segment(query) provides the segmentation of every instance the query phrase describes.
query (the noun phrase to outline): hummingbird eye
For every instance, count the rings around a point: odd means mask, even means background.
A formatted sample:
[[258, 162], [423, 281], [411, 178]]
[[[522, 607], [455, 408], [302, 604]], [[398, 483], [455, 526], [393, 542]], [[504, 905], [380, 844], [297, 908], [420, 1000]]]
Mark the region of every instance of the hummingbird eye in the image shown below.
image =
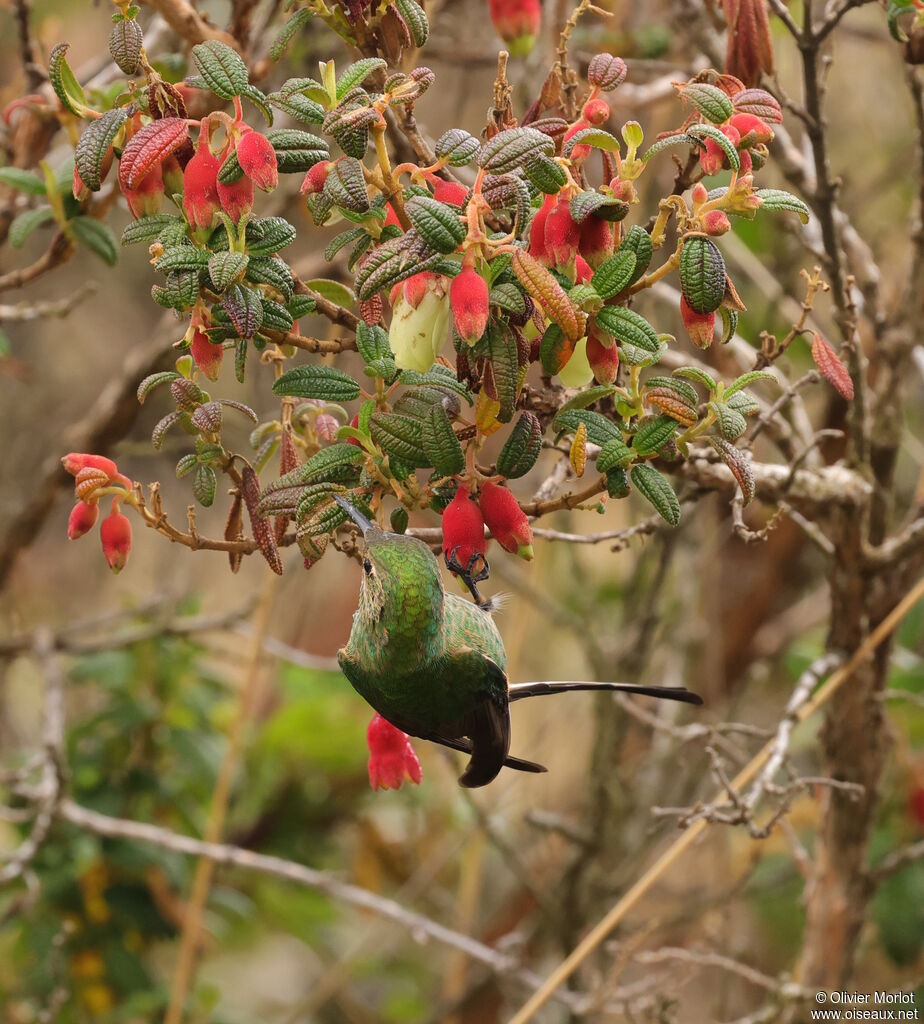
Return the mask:
[[363, 567], [364, 571], [367, 575], [371, 575], [373, 568], [370, 558], [365, 558], [363, 562]]

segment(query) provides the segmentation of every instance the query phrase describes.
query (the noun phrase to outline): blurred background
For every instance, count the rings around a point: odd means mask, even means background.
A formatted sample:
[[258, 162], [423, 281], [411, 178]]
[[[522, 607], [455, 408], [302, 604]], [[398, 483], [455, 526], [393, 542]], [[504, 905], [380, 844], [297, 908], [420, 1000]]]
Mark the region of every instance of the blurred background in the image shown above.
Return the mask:
[[[113, 270], [86, 253], [4, 301], [76, 298], [67, 317], [5, 324], [0, 369], [0, 537], [32, 507], [37, 536], [8, 558], [0, 599], [0, 763], [13, 768], [40, 744], [42, 677], [36, 658], [15, 644], [41, 626], [63, 638], [69, 784], [75, 802], [102, 812], [201, 836], [252, 647], [254, 607], [261, 595], [272, 604], [223, 834], [229, 843], [323, 869], [500, 949], [544, 977], [676, 833], [676, 820], [652, 809], [690, 805], [713, 791], [703, 739], [682, 726], [733, 721], [772, 730], [801, 671], [823, 651], [829, 612], [824, 557], [789, 518], [758, 545], [734, 537], [726, 498], [710, 495], [677, 528], [621, 546], [539, 543], [533, 564], [495, 554], [490, 589], [509, 595], [496, 620], [506, 643], [512, 680], [594, 678], [685, 685], [704, 695], [704, 709], [659, 708], [656, 729], [609, 698], [583, 694], [515, 706], [513, 752], [549, 765], [548, 775], [502, 774], [489, 789], [468, 794], [457, 786], [461, 758], [420, 742], [423, 785], [373, 793], [366, 776], [368, 709], [336, 669], [335, 654], [348, 635], [359, 588], [359, 567], [333, 550], [306, 574], [297, 558], [268, 590], [264, 562], [249, 557], [234, 577], [221, 553], [187, 551], [136, 524], [130, 563], [117, 578], [109, 572], [92, 536], [67, 542], [68, 493], [44, 484], [50, 468], [122, 377], [159, 365], [185, 328], [150, 300], [151, 272], [143, 246], [123, 249]], [[305, 887], [241, 870], [217, 868], [207, 904], [189, 1022], [502, 1022], [530, 989], [425, 936]], [[804, 925], [802, 869], [819, 817], [818, 793], [796, 796], [785, 826], [757, 842], [744, 829], [715, 826], [583, 969], [578, 988], [602, 994], [581, 1019], [678, 1022], [784, 1019], [746, 1016], [774, 1001], [766, 983], [795, 967]], [[34, 876], [0, 889], [0, 1020], [10, 1023], [162, 1020], [195, 861], [178, 853], [57, 824], [33, 863]], [[851, 15], [838, 31], [827, 86], [832, 169], [842, 180], [841, 203], [877, 255], [887, 299], [908, 257], [908, 226], [914, 199], [912, 110], [899, 49], [875, 3]], [[685, 3], [606, 1], [611, 18], [588, 16], [571, 36], [577, 66], [602, 49], [628, 58], [628, 86], [614, 95], [614, 124], [637, 118], [649, 139], [681, 122], [681, 107], [661, 79], [685, 79], [706, 65], [700, 44], [718, 24], [710, 4], [693, 19]], [[430, 5], [431, 38], [423, 59], [438, 78], [415, 112], [431, 137], [452, 125], [480, 135], [491, 99], [499, 43], [482, 0], [448, 0]], [[739, 334], [756, 346], [762, 330], [784, 335], [797, 314], [818, 231], [778, 216], [738, 222], [723, 248], [745, 304]], [[924, 864], [919, 859], [878, 887], [857, 952], [855, 989], [915, 989], [924, 998]], [[883, 782], [870, 858], [924, 836], [924, 706], [899, 700], [887, 704], [893, 751]], [[63, 39], [81, 80], [108, 68], [109, 4], [36, 0], [30, 13], [42, 56]], [[183, 522], [190, 492], [173, 474], [185, 440], [176, 433], [155, 453], [148, 435], [167, 405], [154, 394], [111, 453], [124, 473], [141, 482], [160, 481], [170, 519]], [[302, 277], [344, 277], [322, 257], [331, 230], [314, 228], [290, 178], [269, 201], [300, 228], [289, 258]], [[545, 77], [568, 4], [550, 5], [533, 54], [510, 63], [516, 113], [525, 111]], [[888, 687], [924, 695], [924, 612], [918, 607], [899, 630]], [[350, 60], [341, 42], [319, 26], [300, 33], [268, 84], [315, 71], [318, 59]], [[924, 465], [921, 360], [912, 379], [897, 491], [912, 496]], [[625, 528], [650, 512], [634, 499], [610, 503], [606, 513], [557, 513], [541, 525], [578, 533]], [[25, 92], [14, 4], [0, 4], [0, 106]], [[227, 366], [215, 390], [271, 415], [266, 367], [239, 386]], [[778, 82], [784, 95], [801, 95], [795, 48], [774, 19]], [[643, 224], [672, 184], [676, 167], [665, 157], [630, 217]], [[838, 427], [844, 411], [822, 385], [804, 392], [814, 422]], [[675, 302], [653, 295], [640, 309], [662, 330], [683, 336]], [[20, 250], [0, 249], [0, 273], [33, 262], [50, 238], [39, 229]], [[818, 769], [815, 722], [796, 733], [792, 756], [807, 775]], [[176, 81], [186, 73], [184, 51], [165, 32], [154, 63]], [[797, 339], [781, 364], [792, 379], [812, 367], [807, 344]], [[220, 500], [196, 519], [203, 534], [220, 535], [225, 508]], [[72, 148], [60, 132], [46, 159], [65, 176]], [[16, 821], [0, 822], [0, 850], [16, 848], [24, 834]], [[736, 356], [723, 348], [707, 357], [728, 378], [737, 372]], [[551, 467], [542, 460], [516, 493], [531, 496]], [[732, 760], [756, 748], [753, 736], [728, 734]], [[760, 978], [709, 963], [708, 952], [751, 966]], [[549, 1022], [579, 1018], [554, 1001], [537, 1018]], [[686, 949], [692, 958], [636, 956], [642, 950]], [[823, 297], [813, 316], [834, 332], [830, 303]], [[302, 323], [305, 334], [337, 333], [319, 319]], [[117, 204], [110, 221], [117, 236], [129, 215]], [[228, 4], [199, 5], [223, 25]], [[249, 451], [244, 420], [229, 442]], [[771, 160], [761, 182], [782, 181]], [[430, 514], [411, 525], [438, 525]]]

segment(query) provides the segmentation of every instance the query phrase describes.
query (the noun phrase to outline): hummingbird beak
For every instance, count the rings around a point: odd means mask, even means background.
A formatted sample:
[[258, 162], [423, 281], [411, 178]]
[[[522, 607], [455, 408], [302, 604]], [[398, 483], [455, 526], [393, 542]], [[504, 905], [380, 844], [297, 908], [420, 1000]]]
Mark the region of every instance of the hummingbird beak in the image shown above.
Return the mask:
[[376, 528], [374, 524], [353, 505], [339, 495], [335, 494], [334, 499], [360, 528], [365, 538], [371, 529]]

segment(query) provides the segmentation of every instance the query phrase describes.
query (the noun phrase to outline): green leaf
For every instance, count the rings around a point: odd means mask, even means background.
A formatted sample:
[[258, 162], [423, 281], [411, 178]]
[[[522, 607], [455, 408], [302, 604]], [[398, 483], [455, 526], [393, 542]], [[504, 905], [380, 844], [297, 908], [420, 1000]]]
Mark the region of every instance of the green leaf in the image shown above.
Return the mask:
[[87, 216], [80, 216], [69, 222], [76, 238], [79, 242], [110, 266], [114, 266], [118, 258], [118, 244], [109, 227], [98, 220]]
[[526, 311], [526, 305], [524, 295], [517, 286], [512, 283], [502, 283], [490, 289], [489, 300], [490, 305], [497, 306], [505, 312], [518, 316], [524, 315]]
[[413, 387], [448, 389], [461, 396], [469, 405], [473, 405], [474, 399], [468, 387], [457, 379], [454, 373], [450, 370], [437, 364], [427, 372], [421, 372], [413, 370], [402, 370], [400, 377], [402, 385]]
[[425, 467], [429, 461], [422, 444], [422, 432], [423, 426], [421, 420], [396, 413], [377, 410], [372, 413], [370, 421], [370, 432], [373, 440], [387, 455], [393, 455], [411, 467]]
[[640, 493], [655, 509], [662, 518], [670, 525], [676, 527], [680, 520], [681, 511], [679, 501], [669, 481], [653, 467], [646, 464], [641, 464], [633, 467], [630, 474], [632, 482]]
[[369, 199], [362, 166], [358, 160], [351, 156], [337, 161], [328, 175], [321, 196], [328, 196], [335, 205], [357, 213], [365, 213], [370, 209]]
[[443, 254], [451, 253], [459, 246], [466, 236], [466, 226], [454, 208], [429, 197], [421, 196], [413, 196], [406, 203], [406, 211], [411, 222], [430, 247]]
[[710, 374], [700, 367], [692, 367], [681, 367], [674, 370], [671, 375], [695, 381], [706, 387], [710, 392], [714, 392], [717, 388], [717, 382]]
[[339, 77], [336, 84], [336, 96], [338, 100], [342, 99], [355, 87], [361, 84], [372, 74], [378, 70], [384, 70], [387, 66], [386, 61], [380, 58], [364, 58], [347, 67]]
[[565, 411], [569, 409], [579, 409], [586, 408], [600, 400], [614, 394], [621, 389], [614, 385], [596, 385], [581, 390], [562, 405], [559, 412]]
[[183, 311], [192, 308], [199, 296], [199, 274], [194, 271], [174, 271], [167, 274], [163, 287], [154, 285], [151, 290], [152, 296], [157, 303], [165, 308]]
[[249, 78], [246, 65], [238, 53], [229, 46], [217, 40], [211, 39], [193, 46], [192, 53], [194, 64], [210, 90], [221, 98], [228, 100], [240, 95], [248, 84]]
[[75, 163], [80, 177], [86, 187], [95, 192], [101, 188], [101, 170], [110, 146], [127, 118], [126, 112], [119, 107], [107, 111], [99, 118], [90, 123], [81, 136], [75, 149]]
[[122, 72], [127, 75], [134, 75], [138, 70], [140, 63], [140, 55], [143, 42], [143, 35], [141, 27], [135, 19], [127, 19], [123, 18], [113, 26], [109, 36], [108, 45], [109, 51], [114, 61]]
[[620, 341], [641, 348], [650, 353], [660, 352], [660, 343], [657, 334], [648, 322], [634, 311], [622, 306], [605, 306], [595, 314], [595, 319], [600, 328]]
[[309, 458], [306, 462], [271, 482], [265, 488], [264, 495], [283, 489], [321, 482], [346, 482], [355, 480], [364, 458], [363, 450], [351, 444], [338, 442], [320, 450]]
[[190, 245], [179, 245], [167, 248], [154, 264], [155, 269], [164, 273], [171, 271], [198, 271], [206, 268], [211, 254], [206, 250]]
[[698, 140], [688, 134], [681, 132], [661, 138], [651, 145], [642, 157], [642, 161], [646, 163], [655, 155], [668, 148], [675, 145], [685, 145], [694, 146], [698, 144]]
[[602, 473], [607, 474], [618, 468], [624, 469], [630, 465], [636, 454], [632, 448], [628, 447], [621, 436], [612, 438], [602, 446], [596, 461], [597, 470]]
[[727, 344], [734, 336], [737, 329], [738, 321], [738, 312], [730, 309], [723, 305], [718, 309], [722, 320], [723, 326], [721, 341], [722, 344]]
[[194, 453], [190, 453], [185, 455], [178, 460], [175, 471], [178, 479], [182, 479], [198, 467], [199, 461], [198, 456]]
[[275, 92], [268, 95], [267, 100], [274, 107], [287, 114], [294, 119], [303, 123], [319, 125], [323, 123], [325, 114], [324, 107], [317, 102], [297, 92], [287, 95], [280, 92]]
[[[287, 264], [281, 259], [277, 257], [256, 257], [250, 256], [245, 275], [245, 280], [253, 283], [270, 285], [288, 301], [292, 298], [294, 283], [291, 272]], [[305, 300], [311, 301], [306, 295]]]
[[214, 471], [210, 466], [199, 464], [196, 468], [193, 480], [193, 494], [196, 500], [204, 507], [209, 507], [213, 504], [217, 486], [217, 477]]
[[681, 92], [682, 98], [691, 102], [706, 119], [714, 124], [722, 124], [735, 113], [731, 98], [721, 89], [711, 84], [699, 82], [694, 82], [684, 86]]
[[760, 403], [748, 391], [739, 391], [728, 397], [726, 395], [726, 403], [728, 407], [738, 412], [744, 416], [755, 415], [760, 411]]
[[636, 265], [629, 283], [630, 286], [642, 277], [650, 264], [653, 254], [653, 247], [650, 236], [644, 229], [637, 225], [632, 225], [616, 252], [631, 250], [636, 255]]
[[555, 143], [550, 137], [530, 127], [518, 127], [501, 131], [482, 146], [478, 159], [478, 165], [493, 174], [503, 174], [525, 165], [531, 157], [538, 152], [550, 158], [555, 152]]
[[654, 454], [664, 447], [673, 437], [678, 425], [677, 421], [670, 416], [662, 415], [643, 422], [633, 437], [632, 449], [638, 456]]
[[724, 299], [726, 283], [726, 267], [721, 252], [711, 239], [699, 236], [686, 238], [681, 251], [679, 272], [682, 292], [688, 304], [696, 313], [703, 314], [711, 313], [718, 309]]
[[541, 452], [542, 440], [542, 428], [538, 419], [532, 412], [524, 411], [520, 415], [498, 456], [496, 466], [498, 473], [508, 479], [520, 478], [530, 471], [536, 463]]
[[34, 231], [43, 224], [53, 219], [54, 213], [50, 206], [43, 205], [33, 209], [25, 211], [14, 218], [10, 225], [8, 236], [11, 245], [15, 248], [20, 248]]
[[577, 223], [582, 223], [595, 212], [599, 218], [609, 221], [620, 221], [629, 213], [629, 204], [615, 197], [591, 190], [586, 190], [573, 195], [569, 206], [572, 219]]
[[718, 145], [724, 152], [732, 169], [736, 171], [740, 170], [740, 159], [736, 148], [729, 138], [718, 128], [714, 125], [705, 123], [690, 125], [687, 129], [687, 133], [700, 141], [710, 139]]
[[379, 326], [372, 326], [360, 321], [356, 331], [356, 343], [359, 354], [367, 365], [375, 361], [387, 358], [392, 355], [387, 332]]
[[699, 401], [698, 393], [692, 385], [683, 380], [665, 376], [654, 376], [643, 381], [646, 392], [653, 389], [670, 391], [677, 395], [681, 400], [695, 408]]
[[356, 301], [356, 295], [350, 288], [340, 282], [324, 278], [316, 278], [305, 282], [308, 287], [322, 297], [338, 305], [348, 308], [354, 305]]
[[565, 367], [572, 357], [575, 347], [575, 341], [567, 337], [557, 324], [551, 323], [546, 329], [540, 342], [540, 362], [543, 369], [548, 375], [556, 375]]
[[501, 423], [508, 422], [513, 416], [517, 393], [518, 377], [518, 354], [516, 341], [510, 329], [496, 321], [489, 324], [485, 337], [485, 341], [491, 368], [491, 375], [485, 374], [484, 386], [489, 395], [501, 404], [496, 417]]
[[437, 141], [434, 150], [437, 159], [444, 159], [452, 166], [463, 166], [469, 164], [478, 152], [480, 148], [480, 141], [463, 129], [455, 128], [444, 132]]
[[225, 291], [229, 285], [243, 277], [249, 262], [249, 256], [243, 252], [216, 252], [209, 258], [208, 265], [209, 276], [217, 292], [221, 293]]
[[275, 38], [270, 48], [270, 57], [274, 62], [280, 59], [297, 32], [309, 22], [314, 15], [312, 10], [305, 8], [296, 11], [286, 22]]
[[555, 160], [541, 153], [536, 153], [527, 160], [524, 167], [526, 175], [530, 183], [541, 192], [547, 195], [556, 195], [567, 182], [567, 175], [564, 168]]
[[732, 473], [741, 488], [744, 505], [748, 505], [755, 495], [755, 482], [750, 461], [744, 453], [722, 438], [710, 437], [708, 439], [715, 450], [721, 457]]
[[82, 116], [87, 107], [86, 97], [66, 59], [66, 55], [70, 43], [60, 43], [52, 49], [49, 60], [49, 79], [58, 98], [66, 109], [77, 116]]
[[139, 404], [143, 404], [145, 400], [152, 391], [164, 384], [169, 383], [181, 376], [175, 371], [163, 371], [151, 374], [142, 380], [137, 389], [137, 397]]
[[281, 173], [304, 173], [317, 164], [329, 158], [329, 149], [325, 140], [302, 130], [290, 128], [269, 130], [266, 134], [276, 153], [278, 170]]
[[252, 84], [247, 83], [241, 91], [241, 96], [257, 107], [267, 126], [272, 126], [274, 119], [274, 115], [269, 103], [268, 98], [259, 88]]
[[724, 398], [727, 402], [728, 398], [756, 381], [772, 381], [776, 382], [776, 377], [771, 373], [764, 371], [750, 371], [740, 376], [730, 385], [724, 390]]
[[283, 333], [287, 333], [292, 330], [294, 323], [292, 316], [284, 306], [261, 295], [261, 302], [263, 311], [261, 327], [262, 331], [271, 331]]
[[729, 441], [734, 441], [747, 430], [747, 422], [740, 412], [726, 403], [710, 402], [709, 406], [716, 415], [717, 425], [723, 438]]
[[425, 45], [429, 36], [429, 24], [427, 16], [423, 8], [413, 0], [395, 0], [395, 4], [399, 13], [407, 26], [414, 44], [418, 48]]
[[31, 195], [46, 195], [46, 186], [44, 180], [33, 172], [16, 167], [7, 166], [0, 168], [0, 183]]
[[262, 297], [258, 291], [238, 284], [230, 284], [221, 297], [221, 307], [228, 316], [238, 337], [248, 339], [253, 338], [262, 325], [263, 317]]
[[562, 152], [564, 157], [570, 157], [576, 145], [586, 145], [609, 152], [619, 154], [621, 149], [620, 141], [614, 136], [600, 128], [585, 128], [575, 133], [564, 145]]
[[557, 432], [565, 432], [575, 433], [580, 423], [584, 423], [587, 429], [587, 438], [590, 443], [602, 447], [608, 442], [614, 439], [622, 440], [622, 434], [618, 426], [611, 420], [599, 413], [584, 409], [569, 409], [558, 413], [554, 419], [553, 426]]
[[294, 226], [282, 217], [268, 217], [250, 223], [247, 227], [246, 235], [247, 249], [249, 254], [256, 257], [271, 256], [294, 241], [296, 237], [296, 230]]
[[423, 422], [421, 436], [421, 443], [429, 461], [439, 476], [453, 476], [462, 472], [465, 466], [465, 455], [444, 407], [441, 403], [432, 404]]
[[333, 367], [316, 364], [309, 364], [297, 367], [283, 374], [273, 385], [273, 394], [340, 402], [350, 401], [360, 397], [360, 386], [352, 377]]
[[760, 189], [755, 193], [762, 201], [760, 209], [789, 211], [796, 213], [800, 218], [803, 224], [807, 224], [810, 218], [810, 211], [805, 202], [788, 192], [776, 189]]
[[593, 276], [592, 283], [595, 290], [605, 300], [617, 295], [630, 286], [636, 267], [636, 254], [629, 248], [618, 250], [609, 257], [598, 267]]

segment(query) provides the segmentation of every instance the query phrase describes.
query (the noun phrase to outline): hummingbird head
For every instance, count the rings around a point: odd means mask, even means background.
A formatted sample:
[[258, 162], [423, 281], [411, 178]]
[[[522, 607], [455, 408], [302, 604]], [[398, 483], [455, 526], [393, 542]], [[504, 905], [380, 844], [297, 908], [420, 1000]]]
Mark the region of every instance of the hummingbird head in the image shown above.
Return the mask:
[[391, 630], [407, 626], [421, 614], [427, 626], [439, 627], [442, 620], [443, 591], [438, 562], [426, 544], [416, 538], [385, 532], [338, 494], [334, 499], [350, 516], [363, 532], [364, 544], [363, 573], [358, 615], [372, 627], [381, 627]]

